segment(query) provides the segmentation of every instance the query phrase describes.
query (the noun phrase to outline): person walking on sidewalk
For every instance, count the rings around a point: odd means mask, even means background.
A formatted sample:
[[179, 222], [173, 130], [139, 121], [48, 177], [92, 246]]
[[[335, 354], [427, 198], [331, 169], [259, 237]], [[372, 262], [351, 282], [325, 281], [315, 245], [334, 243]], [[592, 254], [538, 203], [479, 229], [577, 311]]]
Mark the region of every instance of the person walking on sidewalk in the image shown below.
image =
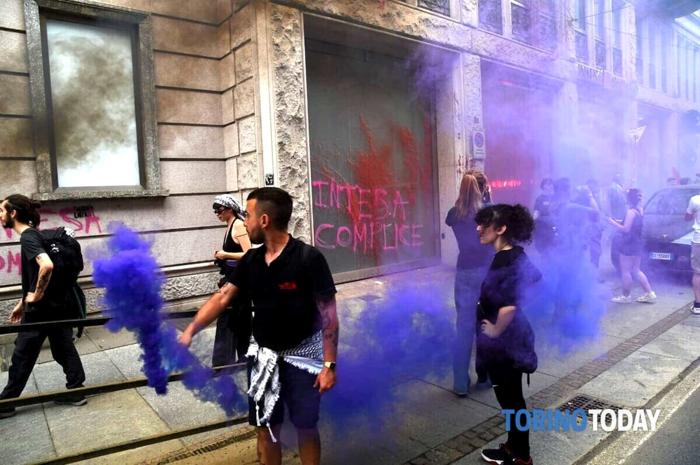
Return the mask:
[[[226, 283], [233, 273], [239, 261], [251, 247], [251, 243], [244, 225], [244, 211], [239, 202], [230, 194], [221, 194], [214, 199], [213, 208], [214, 213], [220, 221], [226, 222], [227, 226], [222, 248], [214, 253], [215, 263], [219, 267], [222, 277], [218, 284], [219, 289]], [[247, 309], [241, 305], [239, 298], [217, 319], [212, 361], [212, 366], [228, 365], [244, 359], [250, 336], [250, 320]]]
[[240, 293], [251, 305], [253, 334], [248, 352], [249, 362], [249, 423], [257, 428], [258, 455], [261, 463], [268, 465], [279, 465], [281, 461], [281, 444], [279, 440], [285, 404], [297, 433], [300, 459], [303, 465], [319, 465], [321, 445], [317, 427], [321, 396], [336, 384], [335, 370], [339, 332], [335, 298], [336, 289], [326, 260], [318, 250], [292, 237], [287, 230], [292, 211], [292, 197], [283, 190], [272, 186], [253, 190], [247, 197], [245, 224], [251, 241], [263, 246], [249, 250], [241, 260], [227, 283], [206, 302], [180, 337], [180, 343], [189, 347], [193, 336], [217, 318]]
[[[11, 228], [20, 236], [22, 297], [11, 313], [10, 323], [36, 323], [70, 318], [78, 312], [69, 307], [73, 305], [67, 288], [53, 287], [47, 293], [52, 277], [53, 263], [44, 247], [42, 236], [36, 228], [40, 223], [39, 204], [20, 194], [15, 194], [7, 197], [0, 205], [0, 222], [4, 228]], [[70, 326], [50, 329], [37, 329], [18, 333], [9, 369], [7, 385], [0, 395], [0, 399], [20, 397], [38, 357], [44, 340], [48, 337], [52, 355], [56, 361], [61, 365], [66, 376], [66, 388], [71, 389], [82, 387], [85, 380], [85, 373], [78, 353], [73, 342], [73, 330]], [[79, 406], [87, 403], [85, 396], [74, 394], [67, 394], [55, 402]], [[0, 409], [0, 419], [15, 415], [14, 408]]]
[[691, 264], [693, 271], [692, 285], [694, 294], [694, 304], [691, 308], [691, 312], [700, 315], [700, 194], [691, 196], [685, 216], [686, 221], [694, 220], [693, 227], [693, 234], [691, 246]]
[[643, 211], [641, 206], [642, 194], [639, 189], [633, 188], [628, 190], [627, 197], [628, 209], [622, 224], [613, 218], [609, 218], [609, 222], [618, 230], [621, 274], [622, 278], [622, 294], [610, 299], [615, 303], [632, 303], [631, 291], [634, 278], [640, 283], [645, 293], [637, 298], [637, 302], [650, 303], [654, 302], [657, 297], [651, 286], [647, 277], [640, 268], [643, 249], [643, 239], [642, 235], [643, 225]]
[[[534, 334], [522, 308], [529, 287], [542, 278], [541, 274], [530, 261], [522, 247], [516, 244], [530, 241], [534, 227], [534, 220], [524, 206], [499, 204], [481, 209], [476, 216], [477, 228], [481, 244], [491, 244], [496, 253], [482, 285], [478, 306], [479, 333], [477, 337], [477, 372], [486, 372], [491, 381], [498, 401], [502, 409], [512, 409], [516, 411], [526, 408], [522, 387], [522, 374], [534, 372], [537, 366], [537, 357], [534, 351]], [[484, 449], [481, 453], [483, 459], [489, 463], [502, 464], [532, 465], [529, 443], [529, 432], [512, 427], [508, 433], [508, 440], [497, 449]]]
[[462, 178], [459, 194], [454, 206], [449, 211], [445, 221], [452, 229], [458, 244], [459, 252], [455, 277], [454, 292], [456, 311], [456, 335], [453, 359], [453, 391], [457, 396], [464, 397], [469, 394], [470, 384], [469, 367], [475, 331], [476, 309], [479, 289], [493, 254], [490, 249], [480, 243], [474, 220], [476, 213], [482, 208], [484, 193], [480, 190], [477, 178], [472, 174], [467, 173]]

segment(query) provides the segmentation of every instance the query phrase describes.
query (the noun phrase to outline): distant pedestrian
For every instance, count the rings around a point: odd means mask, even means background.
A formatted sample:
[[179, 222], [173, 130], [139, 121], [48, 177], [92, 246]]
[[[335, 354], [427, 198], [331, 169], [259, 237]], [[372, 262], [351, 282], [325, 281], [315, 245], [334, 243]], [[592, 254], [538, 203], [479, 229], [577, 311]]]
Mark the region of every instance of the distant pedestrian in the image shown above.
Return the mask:
[[482, 201], [484, 205], [488, 205], [492, 203], [491, 193], [491, 189], [488, 178], [483, 171], [473, 169], [469, 169], [465, 174], [471, 175], [475, 177], [477, 181], [479, 189], [482, 193]]
[[[622, 180], [621, 175], [616, 174], [613, 178], [610, 186], [607, 191], [607, 203], [608, 213], [610, 217], [621, 223], [623, 222], [627, 211], [625, 190], [622, 184]], [[610, 258], [611, 262], [618, 273], [621, 273], [619, 244], [620, 236], [613, 233], [611, 240]]]
[[[219, 220], [227, 223], [226, 232], [221, 249], [214, 252], [215, 263], [219, 267], [222, 277], [217, 285], [220, 289], [232, 275], [241, 258], [251, 247], [251, 243], [244, 225], [244, 210], [240, 203], [230, 194], [222, 194], [215, 198], [213, 204], [213, 211]], [[250, 333], [250, 318], [247, 314], [248, 309], [242, 304], [242, 299], [235, 299], [227, 310], [221, 314], [217, 320], [212, 360], [212, 366], [228, 365], [245, 359]]]
[[693, 271], [692, 285], [694, 293], [694, 304], [690, 311], [695, 314], [700, 314], [700, 193], [690, 198], [685, 217], [686, 221], [694, 220], [693, 227], [693, 235], [691, 245], [691, 264]]
[[[78, 305], [73, 299], [69, 288], [62, 286], [48, 286], [53, 281], [60, 282], [61, 277], [52, 276], [54, 265], [45, 248], [43, 239], [37, 228], [41, 221], [38, 209], [40, 205], [23, 195], [15, 194], [7, 197], [0, 205], [0, 222], [4, 228], [11, 228], [20, 236], [22, 273], [22, 297], [11, 313], [10, 323], [36, 323], [73, 318], [79, 311], [71, 306]], [[82, 387], [85, 380], [85, 373], [78, 353], [73, 342], [73, 330], [70, 326], [48, 329], [37, 329], [19, 332], [16, 339], [6, 386], [0, 395], [0, 400], [19, 397], [27, 383], [40, 352], [43, 342], [48, 338], [53, 358], [62, 367], [66, 377], [66, 388], [71, 389]], [[79, 406], [87, 403], [86, 397], [78, 394], [66, 394], [55, 402]], [[15, 415], [15, 408], [0, 409], [0, 419]]]
[[533, 218], [536, 220], [541, 217], [545, 217], [550, 215], [551, 211], [550, 211], [554, 195], [554, 181], [550, 178], [545, 178], [540, 182], [541, 193], [536, 198], [533, 211]]
[[[500, 204], [483, 208], [476, 214], [480, 243], [492, 245], [496, 253], [481, 288], [478, 311], [479, 329], [477, 340], [477, 373], [485, 371], [490, 379], [501, 408], [517, 411], [526, 408], [522, 387], [522, 373], [532, 373], [537, 367], [537, 357], [534, 351], [534, 334], [522, 308], [526, 289], [541, 279], [541, 274], [529, 260], [522, 247], [517, 244], [529, 241], [534, 228], [534, 221], [525, 207]], [[511, 428], [506, 442], [497, 449], [484, 449], [481, 453], [483, 459], [491, 463], [504, 464], [531, 465], [529, 432]]]
[[545, 178], [540, 182], [541, 194], [536, 197], [533, 212], [533, 217], [535, 221], [534, 240], [535, 248], [542, 254], [546, 254], [555, 244], [556, 234], [552, 216], [552, 208], [554, 200], [554, 181], [550, 178]]
[[453, 391], [459, 398], [469, 394], [470, 384], [469, 367], [475, 331], [476, 309], [480, 287], [493, 254], [491, 249], [481, 244], [476, 230], [475, 215], [482, 208], [484, 193], [480, 190], [477, 178], [472, 174], [466, 173], [462, 178], [459, 194], [454, 206], [449, 210], [445, 221], [452, 229], [458, 244], [459, 252], [454, 288], [454, 294], [456, 309], [456, 336], [453, 363]]
[[576, 190], [573, 201], [576, 204], [590, 209], [585, 221], [578, 225], [585, 237], [586, 243], [586, 247], [589, 253], [590, 262], [598, 269], [602, 250], [601, 246], [602, 232], [602, 227], [599, 220], [599, 207], [597, 202], [590, 189], [587, 185], [583, 185], [576, 188]]
[[643, 211], [641, 206], [642, 194], [639, 189], [633, 188], [628, 191], [627, 196], [628, 209], [622, 224], [613, 218], [609, 218], [609, 222], [618, 230], [618, 235], [623, 293], [612, 298], [612, 302], [619, 303], [627, 303], [632, 302], [631, 292], [634, 278], [640, 283], [645, 293], [637, 298], [637, 302], [651, 303], [655, 301], [657, 297], [651, 286], [647, 277], [640, 269], [643, 246]]

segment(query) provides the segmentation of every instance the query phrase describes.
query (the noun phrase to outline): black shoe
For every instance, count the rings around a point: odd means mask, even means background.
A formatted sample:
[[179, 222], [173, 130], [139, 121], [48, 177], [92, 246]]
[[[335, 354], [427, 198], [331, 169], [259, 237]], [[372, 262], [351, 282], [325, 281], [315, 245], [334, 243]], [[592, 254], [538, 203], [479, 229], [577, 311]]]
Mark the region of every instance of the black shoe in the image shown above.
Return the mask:
[[81, 406], [87, 404], [87, 400], [85, 396], [77, 394], [68, 394], [58, 398], [54, 400], [55, 403], [61, 405], [66, 405]]
[[507, 450], [505, 444], [500, 444], [499, 449], [481, 449], [481, 455], [482, 459], [489, 463], [497, 465], [509, 464], [513, 463], [513, 458]]
[[16, 410], [13, 406], [8, 408], [4, 408], [0, 409], [0, 419], [3, 419], [11, 417], [15, 415], [16, 414]]

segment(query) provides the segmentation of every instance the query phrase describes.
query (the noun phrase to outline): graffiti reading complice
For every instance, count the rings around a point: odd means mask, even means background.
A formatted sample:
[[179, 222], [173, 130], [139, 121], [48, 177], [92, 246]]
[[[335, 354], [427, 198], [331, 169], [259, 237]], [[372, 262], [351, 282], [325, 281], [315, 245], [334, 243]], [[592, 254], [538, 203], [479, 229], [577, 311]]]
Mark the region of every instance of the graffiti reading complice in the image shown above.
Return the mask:
[[[360, 115], [359, 122], [367, 147], [352, 155], [348, 161], [350, 181], [324, 163], [320, 166], [312, 183], [312, 197], [316, 214], [326, 210], [330, 215], [318, 215], [324, 219], [316, 225], [314, 233], [315, 245], [325, 249], [346, 249], [353, 253], [371, 256], [377, 263], [386, 251], [412, 250], [421, 249], [426, 241], [422, 214], [416, 214], [417, 205], [425, 206], [431, 194], [432, 164], [431, 129], [428, 119], [424, 121], [424, 144], [422, 153], [411, 131], [405, 127], [389, 123], [391, 143], [378, 143], [364, 118]], [[393, 154], [398, 149], [399, 154], [396, 162]], [[398, 147], [393, 146], [395, 140], [399, 141]]]
[[339, 247], [366, 254], [376, 250], [392, 250], [402, 247], [420, 247], [424, 244], [421, 236], [423, 224], [407, 222], [406, 207], [409, 203], [406, 196], [399, 189], [393, 188], [387, 189], [378, 187], [366, 188], [359, 185], [339, 182], [333, 176], [323, 180], [312, 181], [314, 207], [318, 209], [328, 209], [345, 210], [352, 220], [351, 225], [339, 225], [324, 223], [317, 225], [315, 231], [315, 244], [321, 248], [332, 249]]

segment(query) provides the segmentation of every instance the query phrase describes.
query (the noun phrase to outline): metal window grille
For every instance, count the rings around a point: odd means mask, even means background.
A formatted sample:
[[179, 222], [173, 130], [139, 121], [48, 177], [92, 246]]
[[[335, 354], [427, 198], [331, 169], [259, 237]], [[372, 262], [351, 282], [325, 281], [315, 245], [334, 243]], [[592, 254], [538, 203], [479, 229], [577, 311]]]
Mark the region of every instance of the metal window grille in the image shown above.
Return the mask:
[[597, 68], [602, 69], [606, 69], [606, 47], [604, 42], [596, 39], [595, 44], [595, 63]]
[[588, 62], [589, 55], [588, 52], [588, 41], [586, 32], [577, 31], [575, 33], [575, 40], [576, 56], [579, 61], [584, 62]]
[[622, 50], [619, 48], [614, 48], [612, 58], [613, 56], [613, 73], [618, 76], [622, 76]]

